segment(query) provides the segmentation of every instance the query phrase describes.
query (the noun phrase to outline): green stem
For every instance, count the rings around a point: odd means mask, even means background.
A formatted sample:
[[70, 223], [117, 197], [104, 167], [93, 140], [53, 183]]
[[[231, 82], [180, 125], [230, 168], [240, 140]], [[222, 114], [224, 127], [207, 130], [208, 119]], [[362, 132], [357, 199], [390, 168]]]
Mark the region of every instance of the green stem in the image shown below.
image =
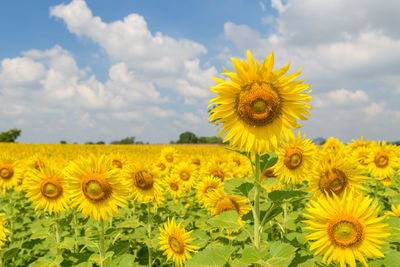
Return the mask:
[[149, 267], [152, 267], [152, 258], [151, 241], [151, 233], [152, 229], [151, 225], [152, 225], [151, 206], [150, 208], [151, 203], [150, 202], [146, 205], [148, 205], [148, 238], [149, 238], [148, 243], [148, 261]]
[[287, 220], [287, 204], [285, 201], [283, 204], [283, 234], [287, 233], [286, 232]]
[[104, 226], [104, 221], [102, 218], [100, 221], [99, 244], [100, 256], [101, 263], [101, 267], [105, 267], [105, 246], [104, 231], [105, 233]]
[[256, 154], [255, 157], [255, 174], [254, 172], [255, 180], [255, 184], [254, 205], [254, 244], [256, 249], [259, 250], [260, 248], [260, 228], [261, 230], [260, 223], [260, 191], [261, 193], [260, 178], [261, 174], [260, 169], [260, 158], [258, 154]]
[[14, 239], [14, 219], [14, 205], [12, 196], [12, 192], [11, 191], [9, 198], [10, 211], [9, 209], [10, 217], [10, 243], [13, 243]]
[[76, 253], [78, 253], [78, 248], [79, 250], [78, 243], [79, 229], [78, 229], [79, 227], [77, 217], [77, 213], [74, 209], [73, 213], [74, 227], [75, 240], [74, 249], [75, 254]]
[[[62, 252], [60, 248], [60, 232], [58, 218], [58, 213], [55, 218], [55, 229], [56, 241], [57, 251], [57, 255], [62, 255]], [[61, 264], [57, 264], [57, 267], [61, 266], [59, 265]]]

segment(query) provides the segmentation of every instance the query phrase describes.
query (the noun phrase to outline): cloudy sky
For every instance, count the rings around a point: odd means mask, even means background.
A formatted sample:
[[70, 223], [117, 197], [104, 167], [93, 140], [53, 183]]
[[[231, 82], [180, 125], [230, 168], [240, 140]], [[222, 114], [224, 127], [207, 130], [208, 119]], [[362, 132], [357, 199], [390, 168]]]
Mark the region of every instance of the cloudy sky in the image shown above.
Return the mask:
[[345, 142], [362, 137], [378, 140], [400, 141], [400, 23], [398, 13], [400, 1], [340, 0], [276, 0], [184, 1], [77, 0], [69, 1], [48, 0], [34, 1], [1, 1], [0, 9], [0, 131], [16, 128], [23, 129], [19, 142], [56, 143], [63, 139], [69, 142], [104, 141], [108, 142], [130, 136], [146, 142], [163, 143], [178, 139], [180, 133], [189, 130], [200, 136], [216, 135], [216, 129], [207, 122], [207, 102], [214, 95], [206, 88], [215, 84], [211, 77], [221, 77], [222, 64], [232, 70], [231, 57], [244, 58], [247, 48], [261, 61], [274, 50], [276, 69], [291, 62], [290, 73], [302, 68], [302, 79], [311, 84], [313, 99], [311, 116], [302, 129], [310, 138], [334, 136]]

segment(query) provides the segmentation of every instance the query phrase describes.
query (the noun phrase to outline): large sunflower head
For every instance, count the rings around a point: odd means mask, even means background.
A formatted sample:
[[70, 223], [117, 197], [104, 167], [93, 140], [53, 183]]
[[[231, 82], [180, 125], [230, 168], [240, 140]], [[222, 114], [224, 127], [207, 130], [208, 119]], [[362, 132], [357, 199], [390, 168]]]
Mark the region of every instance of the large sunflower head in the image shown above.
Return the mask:
[[4, 153], [0, 153], [0, 186], [3, 190], [3, 193], [7, 190], [11, 189], [16, 186], [18, 186], [21, 181], [22, 177], [23, 170], [19, 162], [13, 159], [8, 155]]
[[236, 211], [238, 214], [238, 222], [243, 225], [242, 216], [248, 213], [251, 209], [246, 198], [238, 195], [229, 195], [225, 193], [220, 189], [216, 189], [218, 190], [213, 190], [209, 192], [205, 201], [205, 205], [210, 212], [213, 217], [227, 211], [232, 210]]
[[224, 73], [231, 81], [215, 78], [214, 79], [218, 84], [209, 90], [219, 95], [211, 100], [209, 107], [214, 106], [210, 111], [209, 121], [216, 123], [222, 123], [218, 136], [226, 135], [223, 142], [230, 140], [230, 145], [237, 148], [254, 153], [263, 154], [274, 150], [277, 146], [281, 136], [292, 128], [300, 128], [296, 119], [304, 120], [308, 119], [303, 115], [311, 115], [307, 110], [312, 108], [307, 103], [311, 101], [311, 96], [303, 91], [308, 88], [309, 84], [302, 84], [303, 81], [292, 81], [300, 75], [301, 71], [285, 76], [290, 64], [273, 72], [274, 58], [273, 54], [269, 55], [261, 65], [247, 50], [247, 62], [232, 57], [235, 72], [228, 71], [224, 68]]
[[388, 144], [384, 141], [373, 145], [371, 149], [372, 149], [372, 155], [371, 162], [372, 162], [369, 166], [370, 175], [376, 178], [387, 177], [391, 177], [396, 173], [394, 168], [399, 169], [400, 167], [400, 153], [399, 149], [396, 145]]
[[128, 182], [131, 193], [133, 195], [134, 199], [145, 203], [149, 202], [153, 202], [155, 207], [163, 203], [164, 199], [163, 192], [161, 185], [162, 182], [160, 178], [156, 177], [155, 173], [152, 169], [142, 165], [132, 166], [127, 169], [125, 173], [125, 178]]
[[103, 155], [99, 157], [93, 155], [86, 157], [82, 156], [76, 160], [72, 161], [65, 169], [65, 173], [69, 181], [70, 197], [72, 206], [77, 206], [78, 211], [82, 211], [82, 216], [92, 218], [96, 220], [107, 220], [108, 216], [115, 216], [118, 212], [118, 207], [124, 206], [129, 193], [128, 188], [119, 168], [112, 168], [112, 164], [111, 159]]
[[23, 187], [26, 193], [27, 198], [36, 205], [35, 210], [42, 209], [49, 212], [50, 214], [65, 211], [68, 207], [68, 203], [69, 197], [67, 183], [61, 170], [48, 164], [46, 166], [38, 169], [31, 169], [25, 177]]
[[191, 245], [190, 244], [194, 239], [190, 238], [192, 231], [186, 232], [184, 228], [181, 224], [182, 223], [176, 224], [174, 216], [171, 221], [168, 217], [168, 222], [164, 223], [163, 227], [159, 227], [160, 232], [159, 241], [160, 246], [161, 244], [160, 250], [164, 250], [163, 255], [167, 255], [167, 260], [172, 258], [173, 262], [173, 266], [177, 266], [182, 267], [185, 261], [191, 258], [190, 252], [196, 253], [199, 247]]
[[305, 216], [308, 219], [304, 221], [308, 226], [304, 228], [311, 232], [306, 237], [310, 245], [310, 250], [315, 250], [314, 255], [319, 255], [323, 256], [323, 261], [329, 265], [332, 261], [343, 267], [347, 264], [352, 267], [356, 267], [356, 259], [366, 266], [368, 266], [364, 257], [373, 258], [385, 257], [380, 250], [382, 245], [387, 243], [381, 239], [389, 237], [389, 230], [386, 224], [381, 222], [385, 217], [378, 217], [379, 208], [377, 202], [360, 194], [356, 195], [351, 192], [346, 191], [341, 198], [334, 194], [325, 198], [319, 198], [311, 201], [307, 204]]
[[289, 183], [296, 184], [301, 183], [308, 177], [310, 170], [314, 164], [314, 156], [316, 152], [316, 148], [310, 139], [305, 139], [305, 135], [302, 137], [299, 131], [297, 137], [293, 134], [283, 142], [282, 146], [277, 149], [276, 152], [278, 156], [278, 162], [274, 167], [275, 173], [279, 178], [282, 182], [283, 181], [288, 184]]
[[362, 184], [368, 179], [360, 169], [356, 168], [357, 164], [352, 157], [347, 158], [343, 155], [343, 150], [336, 153], [325, 154], [327, 153], [319, 153], [319, 161], [311, 174], [308, 181], [308, 190], [314, 193], [318, 196], [327, 194], [328, 195], [336, 194], [341, 195], [346, 189], [365, 190]]

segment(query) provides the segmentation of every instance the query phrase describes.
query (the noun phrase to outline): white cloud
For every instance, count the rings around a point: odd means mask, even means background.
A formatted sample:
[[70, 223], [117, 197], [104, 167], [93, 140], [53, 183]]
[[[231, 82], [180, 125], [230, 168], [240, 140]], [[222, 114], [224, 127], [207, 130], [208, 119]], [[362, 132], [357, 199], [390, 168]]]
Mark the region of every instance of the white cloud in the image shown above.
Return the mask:
[[284, 5], [282, 1], [280, 0], [271, 0], [271, 7], [274, 8], [280, 12], [278, 13], [282, 13], [287, 9], [288, 5]]
[[315, 106], [324, 107], [332, 106], [349, 105], [366, 102], [370, 100], [368, 96], [365, 92], [361, 90], [357, 90], [353, 92], [343, 88], [337, 90], [326, 93], [315, 97]]
[[365, 113], [367, 121], [377, 117], [382, 114], [385, 109], [386, 105], [386, 103], [384, 102], [377, 103], [373, 102], [368, 106], [363, 109], [363, 110]]

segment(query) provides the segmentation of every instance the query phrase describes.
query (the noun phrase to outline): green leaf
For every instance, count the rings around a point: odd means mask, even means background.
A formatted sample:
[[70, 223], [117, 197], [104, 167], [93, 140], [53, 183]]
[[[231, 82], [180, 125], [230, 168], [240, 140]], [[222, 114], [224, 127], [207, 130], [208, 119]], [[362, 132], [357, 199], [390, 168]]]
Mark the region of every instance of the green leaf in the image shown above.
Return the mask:
[[250, 264], [258, 262], [262, 257], [261, 256], [258, 250], [257, 250], [253, 247], [247, 247], [242, 251], [240, 261], [246, 264]]
[[[283, 208], [279, 206], [275, 206], [268, 214], [264, 221], [264, 225], [268, 222], [270, 221], [278, 215], [283, 212]], [[260, 217], [264, 219], [264, 217], [266, 213], [267, 212], [262, 212]]]
[[274, 152], [270, 152], [270, 153], [262, 155], [260, 158], [260, 165], [261, 173], [262, 173], [267, 169], [273, 166], [277, 163], [278, 159], [278, 157], [276, 153]]
[[30, 238], [31, 240], [38, 239], [45, 239], [51, 237], [53, 237], [47, 232], [35, 232], [37, 233], [33, 233]]
[[125, 220], [119, 224], [118, 223], [118, 228], [130, 228], [134, 229], [144, 224], [137, 219], [139, 218], [130, 218], [126, 220]]
[[207, 222], [211, 227], [222, 228], [232, 231], [237, 230], [242, 226], [238, 223], [238, 213], [235, 211], [226, 211], [222, 213], [210, 219]]
[[225, 266], [225, 265], [228, 261], [230, 257], [230, 256], [234, 250], [234, 248], [229, 246], [223, 246], [225, 247], [211, 248], [207, 248], [202, 251], [199, 252], [193, 256], [190, 260], [186, 262], [186, 266], [189, 267], [218, 267]]
[[400, 252], [398, 251], [391, 250], [387, 253], [385, 253], [385, 258], [381, 259], [376, 259], [367, 263], [371, 267], [391, 266], [398, 266], [398, 265], [400, 261]]
[[119, 256], [121, 255], [129, 252], [130, 245], [129, 241], [121, 241], [116, 243], [109, 248], [108, 251], [113, 251], [115, 256]]
[[69, 249], [67, 250], [73, 251], [75, 243], [75, 239], [71, 237], [65, 237], [63, 241], [60, 245], [60, 248]]
[[210, 238], [205, 231], [204, 231], [200, 229], [197, 229], [193, 231], [190, 237], [194, 239], [194, 240], [191, 244], [199, 247], [203, 247], [209, 243]]
[[388, 223], [390, 228], [391, 228], [390, 232], [390, 236], [387, 238], [389, 241], [390, 242], [400, 242], [400, 220], [398, 217], [390, 216], [386, 221], [386, 223]]
[[117, 259], [113, 260], [111, 266], [127, 267], [131, 267], [136, 266], [138, 265], [134, 262], [136, 258], [134, 255], [130, 254], [125, 254], [121, 256], [116, 258]]
[[60, 265], [63, 260], [63, 257], [60, 255], [59, 255], [54, 259], [53, 259], [46, 257], [42, 257], [37, 260], [30, 265], [30, 266], [35, 267], [43, 267], [41, 266], [51, 267], [55, 266]]
[[295, 255], [296, 248], [288, 244], [278, 241], [272, 243], [269, 250], [269, 255], [265, 262], [265, 266], [281, 267], [285, 267], [289, 266]]
[[279, 202], [277, 203], [288, 201], [292, 201], [305, 198], [308, 194], [307, 192], [301, 191], [285, 191], [277, 190], [268, 194], [268, 197], [274, 202]]
[[240, 195], [247, 197], [254, 186], [252, 183], [250, 183], [243, 179], [239, 178], [235, 178], [233, 179], [225, 180], [224, 183], [224, 190], [226, 194], [235, 195], [239, 194]]
[[3, 262], [5, 263], [7, 260], [15, 258], [19, 251], [19, 248], [6, 248], [5, 250], [4, 248], [3, 257]]

